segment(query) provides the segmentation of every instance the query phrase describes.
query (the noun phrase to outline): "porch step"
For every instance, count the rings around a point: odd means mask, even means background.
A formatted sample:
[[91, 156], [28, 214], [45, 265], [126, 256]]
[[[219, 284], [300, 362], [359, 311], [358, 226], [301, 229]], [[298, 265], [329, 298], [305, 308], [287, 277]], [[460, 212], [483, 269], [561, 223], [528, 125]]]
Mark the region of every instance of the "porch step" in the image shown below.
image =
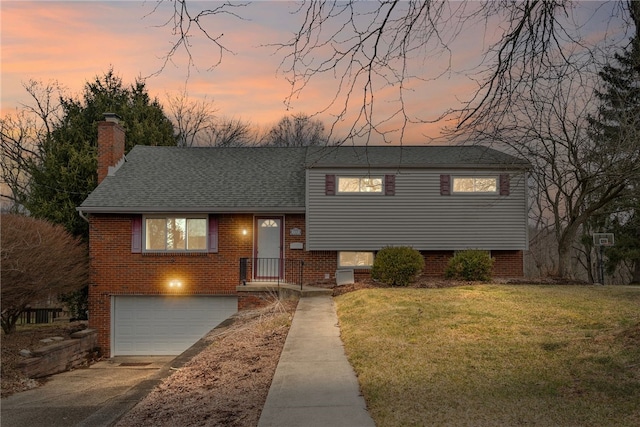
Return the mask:
[[294, 294], [300, 297], [308, 297], [328, 295], [332, 296], [332, 289], [323, 288], [306, 285], [302, 285], [302, 290], [299, 285], [285, 284], [282, 283], [278, 286], [277, 284], [266, 282], [267, 283], [251, 282], [245, 285], [241, 285], [236, 288], [237, 292], [272, 292], [277, 293], [279, 290], [281, 293]]

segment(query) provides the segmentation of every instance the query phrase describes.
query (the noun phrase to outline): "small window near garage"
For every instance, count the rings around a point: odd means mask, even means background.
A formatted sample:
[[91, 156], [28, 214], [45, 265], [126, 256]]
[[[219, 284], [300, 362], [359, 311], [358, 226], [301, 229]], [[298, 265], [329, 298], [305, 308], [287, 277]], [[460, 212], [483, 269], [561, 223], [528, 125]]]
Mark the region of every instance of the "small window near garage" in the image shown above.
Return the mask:
[[383, 177], [376, 177], [372, 176], [364, 177], [350, 177], [340, 176], [338, 179], [338, 193], [382, 193], [383, 189]]
[[497, 193], [497, 186], [498, 182], [496, 177], [453, 177], [453, 193]]
[[356, 252], [344, 251], [338, 253], [338, 268], [370, 268], [373, 266], [374, 256], [374, 252]]
[[146, 217], [144, 225], [145, 244], [144, 247], [146, 251], [157, 251], [161, 252], [182, 251], [207, 251], [207, 218], [171, 217]]

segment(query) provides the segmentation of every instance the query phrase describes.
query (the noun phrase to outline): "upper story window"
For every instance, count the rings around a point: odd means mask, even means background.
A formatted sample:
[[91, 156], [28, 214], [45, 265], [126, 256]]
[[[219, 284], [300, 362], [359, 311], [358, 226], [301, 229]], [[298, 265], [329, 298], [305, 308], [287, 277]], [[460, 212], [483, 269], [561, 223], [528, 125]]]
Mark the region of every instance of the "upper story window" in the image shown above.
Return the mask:
[[338, 193], [383, 193], [383, 177], [376, 177], [372, 176], [362, 177], [352, 177], [338, 176]]
[[145, 243], [144, 248], [147, 251], [207, 251], [207, 218], [203, 217], [146, 217], [144, 224]]
[[498, 188], [498, 182], [496, 177], [453, 177], [453, 193], [496, 193]]
[[342, 251], [338, 253], [338, 267], [357, 268], [370, 268], [373, 266], [374, 256], [374, 252], [352, 252]]

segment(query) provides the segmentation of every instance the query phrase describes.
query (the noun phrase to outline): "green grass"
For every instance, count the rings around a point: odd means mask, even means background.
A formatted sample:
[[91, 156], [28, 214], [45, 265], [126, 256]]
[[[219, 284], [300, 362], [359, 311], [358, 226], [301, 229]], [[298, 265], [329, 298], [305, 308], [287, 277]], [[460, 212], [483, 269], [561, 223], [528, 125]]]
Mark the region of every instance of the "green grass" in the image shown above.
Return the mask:
[[640, 426], [640, 287], [478, 285], [443, 289], [368, 289], [342, 295], [336, 301], [342, 336], [349, 359], [357, 373], [369, 410], [378, 426], [412, 426], [439, 425], [454, 426]]

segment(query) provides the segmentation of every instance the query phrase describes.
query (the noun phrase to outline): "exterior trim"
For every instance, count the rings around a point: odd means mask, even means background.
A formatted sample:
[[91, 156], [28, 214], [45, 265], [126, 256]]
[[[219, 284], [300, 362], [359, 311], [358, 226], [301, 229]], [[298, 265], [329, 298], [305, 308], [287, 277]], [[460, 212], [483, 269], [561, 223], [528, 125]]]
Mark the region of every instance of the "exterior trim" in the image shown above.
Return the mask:
[[79, 212], [84, 213], [117, 214], [154, 214], [165, 213], [169, 214], [178, 213], [246, 213], [261, 213], [268, 214], [276, 211], [284, 213], [306, 213], [306, 207], [248, 207], [244, 208], [240, 207], [205, 207], [166, 208], [166, 207], [159, 208], [147, 207], [79, 207], [75, 209]]

